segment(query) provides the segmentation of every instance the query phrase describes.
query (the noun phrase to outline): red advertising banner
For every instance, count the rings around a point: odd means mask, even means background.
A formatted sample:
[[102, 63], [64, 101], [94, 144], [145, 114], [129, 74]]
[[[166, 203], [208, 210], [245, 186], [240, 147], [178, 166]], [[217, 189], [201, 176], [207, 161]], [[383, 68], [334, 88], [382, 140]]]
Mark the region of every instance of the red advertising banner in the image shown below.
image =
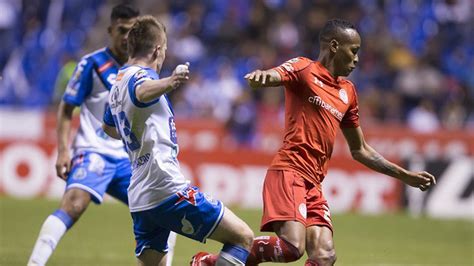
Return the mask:
[[[278, 125], [261, 124], [253, 145], [244, 147], [237, 145], [221, 124], [210, 120], [177, 120], [178, 140], [180, 147], [179, 158], [184, 175], [216, 198], [223, 200], [226, 204], [249, 208], [261, 208], [261, 190], [266, 170], [282, 140], [281, 129]], [[21, 111], [5, 111], [0, 111], [1, 120], [0, 139], [0, 195], [24, 198], [47, 197], [59, 198], [62, 194], [64, 189], [64, 182], [55, 176], [54, 164], [56, 159], [55, 119], [53, 114], [49, 114]], [[378, 213], [392, 211], [402, 208], [402, 198], [410, 197], [402, 185], [394, 179], [374, 172], [352, 160], [344, 140], [340, 135], [337, 140], [328, 174], [323, 183], [323, 189], [333, 212], [357, 211], [367, 213]], [[432, 134], [418, 135], [405, 128], [375, 127], [364, 130], [369, 143], [384, 156], [408, 167], [420, 167], [420, 161], [451, 161], [457, 158], [467, 158], [468, 162], [474, 162], [474, 132], [453, 132], [443, 131]], [[459, 169], [467, 173], [466, 183], [473, 177], [474, 169]], [[474, 198], [472, 194], [467, 193], [466, 204], [470, 204]], [[474, 216], [472, 208], [468, 216]], [[442, 176], [445, 171], [438, 169]], [[466, 213], [464, 209], [458, 211]]]

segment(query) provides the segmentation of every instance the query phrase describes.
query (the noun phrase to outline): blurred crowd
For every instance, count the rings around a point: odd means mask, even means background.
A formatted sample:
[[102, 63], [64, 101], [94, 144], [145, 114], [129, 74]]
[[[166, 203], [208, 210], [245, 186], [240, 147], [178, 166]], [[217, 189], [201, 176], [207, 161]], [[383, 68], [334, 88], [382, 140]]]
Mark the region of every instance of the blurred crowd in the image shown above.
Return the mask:
[[[186, 86], [175, 91], [171, 96], [177, 116], [191, 118], [195, 117], [217, 119], [226, 125], [240, 143], [251, 143], [257, 124], [283, 122], [283, 90], [272, 88], [251, 91], [243, 78], [246, 73], [257, 68], [265, 69], [276, 66], [293, 57], [300, 56], [316, 59], [318, 54], [318, 35], [325, 22], [332, 18], [342, 18], [354, 22], [362, 37], [359, 66], [349, 78], [354, 81], [358, 89], [361, 118], [364, 125], [387, 123], [405, 123], [415, 130], [422, 132], [431, 132], [440, 128], [474, 130], [474, 3], [470, 0], [270, 0], [196, 0], [162, 0], [158, 1], [126, 1], [138, 7], [142, 13], [156, 15], [168, 28], [168, 54], [162, 74], [167, 75], [177, 64], [189, 61], [192, 78]], [[44, 108], [55, 106], [78, 59], [83, 55], [107, 44], [107, 29], [111, 7], [125, 1], [64, 0], [0, 0], [2, 15], [0, 22], [0, 70], [2, 74], [0, 97], [0, 104]]]

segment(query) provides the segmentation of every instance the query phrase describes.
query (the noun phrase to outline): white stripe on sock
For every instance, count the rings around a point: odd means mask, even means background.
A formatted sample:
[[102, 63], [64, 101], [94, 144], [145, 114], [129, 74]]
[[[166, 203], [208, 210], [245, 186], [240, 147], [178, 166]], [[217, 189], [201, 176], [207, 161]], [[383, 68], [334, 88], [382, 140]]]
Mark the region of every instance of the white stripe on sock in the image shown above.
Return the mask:
[[216, 266], [244, 266], [245, 264], [246, 263], [242, 262], [230, 254], [225, 252], [221, 251], [218, 258], [216, 262]]

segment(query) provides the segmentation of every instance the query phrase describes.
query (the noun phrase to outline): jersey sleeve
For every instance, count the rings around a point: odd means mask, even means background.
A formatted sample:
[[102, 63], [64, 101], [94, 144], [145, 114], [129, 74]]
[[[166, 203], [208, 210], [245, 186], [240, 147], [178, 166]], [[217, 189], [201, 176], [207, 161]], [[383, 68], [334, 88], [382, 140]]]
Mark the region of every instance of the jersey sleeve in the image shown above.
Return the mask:
[[295, 84], [296, 83], [302, 79], [301, 72], [304, 69], [310, 65], [312, 61], [307, 58], [303, 57], [298, 57], [289, 60], [277, 67], [273, 68], [275, 70], [280, 74], [283, 85]]
[[104, 124], [108, 125], [106, 126], [116, 127], [111, 110], [109, 105], [107, 103], [104, 114], [103, 119]]
[[149, 102], [143, 102], [139, 101], [136, 97], [136, 90], [143, 82], [151, 80], [157, 80], [158, 78], [157, 74], [151, 70], [146, 69], [142, 69], [138, 71], [129, 79], [128, 84], [128, 91], [131, 99], [133, 103], [136, 107], [143, 108], [148, 107], [159, 101], [159, 98], [156, 99]]
[[83, 103], [86, 97], [91, 93], [93, 85], [93, 76], [94, 66], [92, 61], [85, 58], [79, 62], [74, 71], [72, 76], [67, 85], [65, 92], [63, 96], [63, 101], [67, 103], [72, 105], [79, 106]]
[[343, 128], [355, 128], [359, 126], [359, 110], [357, 94], [355, 89], [353, 85], [351, 83], [352, 87], [352, 100], [350, 104], [349, 108], [346, 112], [341, 122], [340, 127]]

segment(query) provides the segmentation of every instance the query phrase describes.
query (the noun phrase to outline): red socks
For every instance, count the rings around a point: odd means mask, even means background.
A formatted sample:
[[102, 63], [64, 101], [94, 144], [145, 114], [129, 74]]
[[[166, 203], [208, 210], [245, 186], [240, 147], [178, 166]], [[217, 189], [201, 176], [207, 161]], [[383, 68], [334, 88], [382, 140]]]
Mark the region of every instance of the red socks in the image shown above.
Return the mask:
[[305, 263], [304, 265], [307, 266], [318, 266], [319, 264], [313, 260], [308, 259]]
[[[301, 256], [297, 248], [288, 242], [283, 239], [276, 236], [261, 236], [254, 239], [252, 248], [249, 257], [248, 257], [246, 265], [250, 266], [257, 265], [262, 262], [290, 262], [298, 260]], [[307, 265], [313, 265], [312, 263]]]

